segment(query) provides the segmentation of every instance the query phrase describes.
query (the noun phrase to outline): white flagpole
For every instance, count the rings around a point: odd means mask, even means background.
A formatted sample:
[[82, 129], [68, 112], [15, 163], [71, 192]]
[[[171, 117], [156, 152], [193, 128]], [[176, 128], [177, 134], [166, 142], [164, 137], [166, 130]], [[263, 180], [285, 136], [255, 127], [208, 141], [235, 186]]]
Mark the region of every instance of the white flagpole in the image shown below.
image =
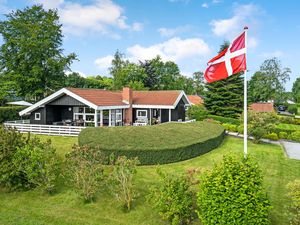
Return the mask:
[[[244, 72], [244, 157], [246, 160], [248, 152], [247, 145], [247, 112], [247, 68]], [[244, 27], [245, 35], [245, 41], [246, 57], [246, 61], [247, 59], [247, 35], [248, 27]]]

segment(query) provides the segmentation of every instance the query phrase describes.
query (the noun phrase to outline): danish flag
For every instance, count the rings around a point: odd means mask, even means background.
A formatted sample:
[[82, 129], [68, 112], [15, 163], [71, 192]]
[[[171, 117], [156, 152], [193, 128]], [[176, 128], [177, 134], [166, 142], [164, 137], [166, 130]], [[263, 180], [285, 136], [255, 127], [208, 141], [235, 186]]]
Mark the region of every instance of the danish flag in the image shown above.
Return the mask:
[[204, 76], [207, 82], [210, 83], [227, 78], [228, 77], [239, 72], [246, 70], [246, 30], [244, 30], [243, 33], [238, 36], [230, 45], [230, 46], [221, 52], [215, 57], [208, 62], [208, 66], [205, 72]]

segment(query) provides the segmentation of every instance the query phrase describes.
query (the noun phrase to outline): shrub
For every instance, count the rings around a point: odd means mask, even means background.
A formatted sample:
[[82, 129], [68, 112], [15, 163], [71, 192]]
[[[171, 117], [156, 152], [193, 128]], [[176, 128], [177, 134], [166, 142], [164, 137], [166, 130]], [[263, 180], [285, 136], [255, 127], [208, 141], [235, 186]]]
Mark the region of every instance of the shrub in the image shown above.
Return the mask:
[[272, 132], [273, 133], [266, 134], [264, 137], [264, 138], [276, 141], [280, 139], [279, 138], [277, 134]]
[[55, 184], [59, 175], [60, 169], [60, 159], [55, 152], [55, 149], [52, 148], [50, 140], [44, 143], [35, 137], [31, 139], [22, 147], [18, 147], [12, 161], [12, 164], [15, 169], [14, 172], [17, 176], [25, 177], [27, 182], [23, 181], [22, 185], [28, 188], [35, 187], [39, 187], [46, 191], [50, 193], [55, 190]]
[[213, 115], [208, 115], [207, 118], [210, 118], [218, 121], [222, 123], [227, 123], [236, 125], [240, 125], [240, 121], [241, 120], [232, 118], [219, 116]]
[[160, 177], [162, 182], [161, 185], [156, 187], [152, 189], [148, 197], [148, 200], [152, 205], [159, 213], [163, 219], [169, 221], [173, 225], [190, 224], [194, 218], [194, 214], [195, 208], [193, 198], [194, 200], [194, 193], [191, 189], [192, 184], [190, 177], [182, 175], [174, 174], [168, 174], [158, 170], [158, 174]]
[[297, 114], [298, 109], [296, 105], [292, 104], [288, 105], [287, 111], [292, 114]]
[[58, 177], [60, 166], [60, 161], [54, 150], [51, 146], [51, 142], [41, 142], [37, 137], [25, 136], [13, 129], [6, 129], [0, 126], [0, 184], [11, 190], [22, 189], [28, 189], [38, 187], [40, 187], [46, 191], [50, 192], [54, 191], [55, 183]]
[[188, 114], [189, 119], [196, 119], [197, 121], [201, 121], [207, 117], [208, 113], [208, 112], [204, 106], [202, 105], [194, 105], [190, 107], [189, 108], [187, 112], [187, 116]]
[[287, 194], [291, 201], [288, 207], [290, 222], [291, 225], [299, 225], [300, 223], [300, 180], [295, 180], [295, 181], [288, 183], [287, 187], [288, 191], [288, 194]]
[[138, 158], [128, 159], [124, 156], [120, 156], [122, 157], [118, 157], [113, 167], [112, 181], [113, 187], [112, 189], [117, 199], [127, 211], [131, 210], [132, 203], [137, 194], [134, 188], [133, 182], [133, 178], [137, 171], [136, 168], [139, 163]]
[[244, 127], [245, 126], [241, 125], [237, 127], [237, 131], [239, 134], [243, 134], [244, 132]]
[[252, 140], [256, 143], [258, 143], [262, 137], [263, 138], [266, 135], [274, 130], [276, 121], [276, 115], [273, 113], [260, 113], [250, 110], [248, 114], [248, 132], [251, 137], [252, 135], [254, 139]]
[[270, 209], [270, 203], [263, 189], [261, 172], [256, 164], [248, 157], [247, 159], [239, 160], [230, 156], [225, 156], [222, 163], [214, 166], [211, 172], [205, 172], [201, 180], [198, 194], [197, 195], [197, 202], [198, 208], [197, 213], [203, 225], [210, 224], [230, 224], [234, 225], [253, 224], [269, 224], [268, 214]]
[[278, 136], [279, 136], [280, 139], [287, 139], [288, 135], [286, 132], [279, 132]]
[[101, 185], [104, 177], [103, 168], [103, 163], [105, 159], [103, 155], [100, 151], [96, 149], [92, 149], [87, 146], [80, 147], [76, 145], [74, 145], [71, 152], [66, 155], [66, 175], [71, 185], [79, 195], [83, 197], [86, 202], [89, 202], [94, 200], [97, 192]]
[[233, 132], [237, 132], [238, 130], [238, 126], [233, 124], [222, 123], [224, 124], [221, 125], [225, 128], [225, 130]]
[[0, 107], [0, 123], [2, 123], [6, 121], [16, 120], [20, 119], [20, 117], [18, 113], [24, 109], [26, 108], [22, 106], [6, 106], [4, 107]]
[[300, 142], [300, 131], [296, 131], [290, 134], [288, 139], [293, 141]]

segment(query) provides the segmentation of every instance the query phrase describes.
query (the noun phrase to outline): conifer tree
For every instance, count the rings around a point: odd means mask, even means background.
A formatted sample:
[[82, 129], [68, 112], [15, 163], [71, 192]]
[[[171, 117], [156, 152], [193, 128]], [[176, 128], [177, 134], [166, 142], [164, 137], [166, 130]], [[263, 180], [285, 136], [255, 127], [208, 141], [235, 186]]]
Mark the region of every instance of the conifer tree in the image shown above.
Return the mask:
[[[243, 110], [243, 84], [244, 78], [240, 75], [243, 73], [237, 73], [225, 79], [211, 83], [208, 83], [205, 85], [206, 89], [205, 99], [204, 103], [206, 108], [210, 111], [211, 114], [216, 115], [235, 118], [239, 117]], [[225, 42], [221, 45], [219, 53], [225, 49], [229, 46], [229, 42]]]

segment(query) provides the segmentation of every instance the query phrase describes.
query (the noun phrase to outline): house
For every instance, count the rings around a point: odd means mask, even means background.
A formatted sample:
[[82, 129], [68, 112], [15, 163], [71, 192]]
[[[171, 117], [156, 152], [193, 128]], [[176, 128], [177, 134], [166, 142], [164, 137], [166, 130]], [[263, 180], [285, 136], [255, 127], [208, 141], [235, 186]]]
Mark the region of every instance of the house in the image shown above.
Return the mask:
[[30, 114], [30, 124], [51, 125], [88, 126], [110, 126], [139, 125], [162, 123], [172, 121], [185, 121], [185, 107], [191, 105], [190, 101], [183, 91], [135, 91], [126, 87], [121, 91], [112, 91], [97, 89], [63, 88], [20, 112], [20, 116], [26, 115]]
[[275, 110], [274, 111], [274, 106], [272, 102], [268, 102], [266, 103], [254, 103], [250, 104], [249, 108], [254, 111], [257, 112], [274, 112]]
[[203, 98], [201, 96], [197, 95], [189, 95], [187, 96], [192, 106], [193, 105], [200, 105], [204, 103]]

